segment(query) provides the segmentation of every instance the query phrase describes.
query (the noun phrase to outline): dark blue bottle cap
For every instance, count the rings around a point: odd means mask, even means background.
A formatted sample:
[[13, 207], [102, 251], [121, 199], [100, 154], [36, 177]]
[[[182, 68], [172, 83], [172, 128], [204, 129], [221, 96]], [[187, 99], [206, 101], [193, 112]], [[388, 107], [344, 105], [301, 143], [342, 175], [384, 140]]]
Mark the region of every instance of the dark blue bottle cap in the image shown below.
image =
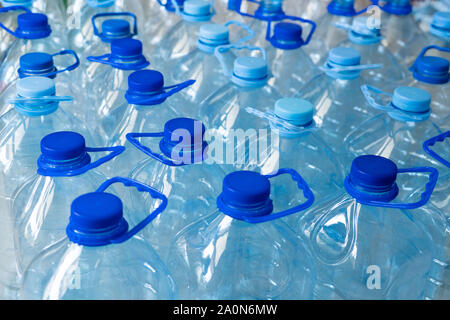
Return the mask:
[[413, 67], [413, 77], [417, 80], [423, 82], [434, 84], [443, 84], [448, 82], [449, 78], [449, 61], [444, 58], [432, 56], [421, 56], [415, 63]]
[[158, 71], [154, 70], [139, 70], [141, 71], [136, 71], [130, 74], [128, 78], [128, 91], [131, 93], [152, 93], [159, 92], [163, 89], [164, 85], [164, 78], [163, 74]]
[[331, 14], [341, 16], [354, 16], [355, 14], [354, 4], [354, 0], [332, 0], [327, 7], [328, 12]]
[[130, 28], [131, 30], [130, 24], [127, 20], [121, 19], [109, 19], [102, 22], [102, 32], [105, 37], [112, 40], [112, 39], [123, 38], [124, 38], [130, 35], [131, 33]]
[[62, 131], [49, 134], [42, 139], [41, 140], [41, 152], [43, 156], [48, 159], [57, 160], [69, 160], [77, 158], [86, 153], [86, 149], [85, 140], [83, 136], [75, 132], [67, 131]]
[[273, 210], [273, 205], [270, 196], [271, 186], [268, 178], [256, 172], [248, 171], [237, 171], [227, 175], [224, 179], [223, 182], [222, 192], [218, 199], [217, 203], [219, 210], [234, 217], [243, 216], [260, 216], [270, 214]]
[[411, 13], [412, 12], [412, 8], [411, 1], [409, 0], [386, 0], [387, 3], [382, 7], [384, 11], [394, 15], [407, 15]]
[[124, 39], [120, 39], [112, 40], [111, 45], [111, 52], [112, 56], [123, 56], [127, 57], [134, 56], [138, 56], [142, 55], [142, 42], [138, 40], [130, 38], [126, 38]]
[[386, 192], [392, 189], [395, 184], [398, 170], [396, 164], [392, 161], [384, 157], [372, 155], [366, 155], [357, 157], [353, 160], [349, 177], [352, 184], [356, 187], [369, 192]]
[[[20, 57], [20, 67], [18, 71], [19, 77], [22, 78], [29, 76], [36, 75], [43, 75], [47, 74], [56, 70], [54, 63], [53, 58], [50, 54], [42, 52], [33, 52], [25, 54]], [[54, 74], [53, 76], [49, 78], [55, 78]]]
[[103, 192], [94, 192], [82, 195], [74, 200], [71, 205], [71, 211], [69, 224], [66, 230], [68, 238], [73, 242], [81, 245], [90, 246], [100, 246], [109, 244], [111, 240], [123, 235], [128, 229], [128, 225], [123, 216], [123, 205], [121, 200], [115, 195]]
[[284, 22], [280, 22], [275, 25], [274, 30], [274, 34], [276, 38], [280, 41], [296, 42], [302, 40], [302, 28], [300, 25], [292, 23]]
[[51, 29], [48, 23], [48, 19], [45, 14], [37, 13], [24, 13], [17, 16], [18, 29], [17, 27], [16, 32], [20, 38], [29, 39], [37, 39], [44, 38], [48, 37], [51, 33]]

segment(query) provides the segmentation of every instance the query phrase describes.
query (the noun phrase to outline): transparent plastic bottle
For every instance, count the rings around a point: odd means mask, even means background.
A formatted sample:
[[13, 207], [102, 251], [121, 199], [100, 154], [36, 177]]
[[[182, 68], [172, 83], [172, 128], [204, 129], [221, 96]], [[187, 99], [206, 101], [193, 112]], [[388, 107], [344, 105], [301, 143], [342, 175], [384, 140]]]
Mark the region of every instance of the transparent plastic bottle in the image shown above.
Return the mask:
[[[94, 192], [84, 194], [75, 199], [69, 207], [60, 209], [70, 211], [70, 217], [65, 237], [55, 244], [43, 250], [32, 262], [25, 272], [21, 294], [24, 299], [65, 300], [153, 300], [162, 299], [167, 300], [176, 298], [176, 288], [166, 268], [152, 248], [137, 235], [152, 219], [163, 211], [167, 204], [167, 198], [152, 188], [139, 182], [117, 177], [107, 181]], [[122, 199], [104, 190], [110, 185], [118, 182], [138, 188], [140, 192], [148, 192], [160, 205], [138, 225], [130, 229], [123, 215], [132, 216], [134, 212], [123, 209], [129, 199]]]
[[323, 138], [330, 148], [340, 156], [342, 153], [341, 145], [344, 137], [352, 130], [358, 126], [363, 121], [372, 117], [379, 112], [369, 107], [360, 89], [362, 82], [360, 75], [361, 70], [372, 69], [381, 65], [364, 65], [360, 64], [361, 56], [357, 50], [350, 48], [337, 47], [329, 51], [328, 61], [320, 68], [325, 72], [314, 78], [300, 89], [297, 97], [311, 102], [315, 107], [316, 111], [314, 117], [316, 123], [320, 129], [319, 133]]
[[[317, 285], [315, 289], [315, 299], [436, 299], [437, 282], [445, 281], [443, 277], [448, 259], [445, 249], [446, 226], [444, 217], [429, 201], [438, 177], [437, 170], [431, 167], [398, 168], [394, 162], [386, 158], [372, 155], [364, 155], [354, 159], [345, 183], [345, 191], [340, 195], [325, 199], [305, 213], [298, 216], [296, 231], [308, 238], [310, 248], [316, 258], [317, 276]], [[410, 183], [408, 188], [401, 187], [407, 179]]]
[[[0, 13], [1, 23], [9, 29], [17, 29], [17, 16], [22, 13], [26, 12], [30, 12], [27, 7], [22, 6], [21, 10], [17, 10], [14, 8], [8, 8], [8, 5], [2, 2], [2, 8], [0, 8]], [[4, 58], [5, 58], [8, 51], [15, 39], [16, 38], [2, 27], [0, 30], [0, 36], [2, 40], [0, 46], [0, 62], [3, 62]], [[9, 7], [16, 6], [11, 4]]]
[[[157, 217], [144, 232], [144, 239], [152, 245], [165, 262], [167, 258], [169, 246], [178, 232], [187, 225], [206, 216], [214, 204], [221, 185], [221, 181], [225, 175], [219, 165], [208, 161], [207, 151], [208, 145], [204, 138], [206, 128], [202, 123], [193, 119], [185, 118], [175, 118], [165, 123], [163, 132], [128, 133], [127, 138], [129, 142], [149, 157], [136, 165], [129, 175], [132, 179], [148, 183], [171, 199], [165, 213]], [[131, 198], [133, 203], [153, 211], [154, 205], [150, 198], [135, 194]], [[147, 139], [141, 143], [142, 137]]]
[[[178, 234], [170, 250], [168, 266], [178, 286], [180, 299], [230, 299], [237, 300], [260, 299], [311, 299], [315, 282], [315, 267], [308, 249], [280, 219], [285, 216], [295, 214], [311, 206], [314, 201], [314, 197], [307, 184], [297, 172], [291, 169], [283, 169], [271, 175], [262, 175], [253, 171], [236, 171], [227, 175], [223, 180], [222, 194], [216, 194], [217, 200], [216, 208], [210, 208], [210, 215], [189, 225]], [[271, 185], [278, 184], [270, 180], [280, 175], [291, 175], [291, 182], [298, 185], [297, 193], [302, 193], [307, 200], [282, 212], [271, 200]], [[188, 214], [197, 212], [195, 207], [191, 207]]]

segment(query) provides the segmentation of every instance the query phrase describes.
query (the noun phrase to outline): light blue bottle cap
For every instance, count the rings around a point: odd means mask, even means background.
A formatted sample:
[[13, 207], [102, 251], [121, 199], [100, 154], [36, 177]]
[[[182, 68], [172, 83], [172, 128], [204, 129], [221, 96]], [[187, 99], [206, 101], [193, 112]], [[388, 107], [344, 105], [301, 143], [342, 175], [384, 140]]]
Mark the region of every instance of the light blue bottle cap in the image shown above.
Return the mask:
[[3, 7], [14, 6], [20, 6], [31, 7], [33, 3], [33, 0], [1, 0], [0, 3], [1, 3]]
[[426, 112], [430, 110], [431, 96], [428, 92], [422, 89], [413, 87], [399, 87], [395, 89], [393, 97], [392, 104], [396, 107], [402, 110], [409, 112], [421, 113]]
[[29, 77], [18, 80], [16, 85], [17, 93], [20, 96], [28, 98], [34, 98], [38, 97], [51, 96], [56, 94], [55, 83], [52, 79], [46, 77], [36, 76], [32, 76], [34, 77]]
[[430, 33], [440, 38], [444, 38], [446, 39], [450, 37], [450, 12], [436, 12], [433, 17], [432, 24], [431, 22], [430, 29]]
[[328, 60], [329, 63], [335, 64], [343, 66], [354, 66], [359, 65], [361, 60], [361, 56], [359, 51], [351, 48], [339, 47], [335, 48], [334, 48], [329, 51]]
[[276, 101], [274, 111], [275, 115], [284, 120], [286, 120], [295, 125], [301, 126], [309, 124], [313, 119], [314, 111], [314, 107], [309, 101], [301, 99], [295, 98], [283, 98]]
[[115, 4], [115, 0], [86, 0], [86, 4], [90, 7], [95, 8], [100, 8], [109, 7]]
[[208, 24], [210, 23], [201, 25], [199, 32], [199, 38], [204, 42], [213, 44], [217, 44], [228, 43], [229, 37], [229, 32], [228, 28], [223, 25], [217, 24]]
[[268, 67], [266, 62], [263, 58], [257, 57], [238, 57], [234, 62], [234, 75], [240, 78], [243, 78], [249, 80], [257, 80], [266, 78], [268, 74]]
[[203, 0], [188, 0], [184, 2], [183, 9], [183, 13], [188, 15], [195, 16], [205, 16], [210, 15], [211, 11], [211, 4], [209, 1]]

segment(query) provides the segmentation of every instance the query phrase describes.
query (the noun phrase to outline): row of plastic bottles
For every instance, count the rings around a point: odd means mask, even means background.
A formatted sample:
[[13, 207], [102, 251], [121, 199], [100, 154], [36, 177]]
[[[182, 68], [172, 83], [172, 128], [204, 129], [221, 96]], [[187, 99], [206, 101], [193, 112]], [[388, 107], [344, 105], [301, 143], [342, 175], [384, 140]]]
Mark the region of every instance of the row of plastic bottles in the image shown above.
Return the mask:
[[[61, 3], [42, 7], [42, 1], [3, 1], [0, 16], [2, 39], [0, 137], [0, 214], [3, 221], [0, 233], [0, 298], [15, 299], [449, 299], [449, 175], [448, 148], [449, 12], [435, 12], [428, 32], [419, 28], [409, 1], [389, 1], [378, 6], [345, 0], [331, 1], [317, 20], [316, 1], [262, 1], [256, 5], [251, 1], [99, 1], [69, 1], [67, 13]], [[366, 13], [380, 14], [380, 22]]]

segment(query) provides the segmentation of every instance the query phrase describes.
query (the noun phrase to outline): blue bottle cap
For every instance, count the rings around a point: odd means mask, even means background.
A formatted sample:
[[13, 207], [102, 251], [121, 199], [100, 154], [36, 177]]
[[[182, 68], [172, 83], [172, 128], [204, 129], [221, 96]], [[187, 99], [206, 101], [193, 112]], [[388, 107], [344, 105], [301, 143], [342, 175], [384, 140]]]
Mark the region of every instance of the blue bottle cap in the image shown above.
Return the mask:
[[314, 113], [314, 107], [309, 101], [301, 99], [295, 98], [283, 98], [276, 101], [274, 111], [275, 115], [282, 119], [286, 120], [295, 125], [302, 126], [306, 125], [312, 122]]
[[408, 112], [412, 112], [421, 113], [430, 111], [431, 95], [427, 91], [419, 88], [411, 87], [397, 87], [394, 91], [392, 103], [395, 107]]
[[112, 194], [104, 192], [94, 192], [81, 195], [72, 202], [69, 224], [66, 230], [67, 235], [70, 240], [75, 243], [86, 246], [101, 246], [109, 244], [111, 240], [123, 235], [128, 229], [128, 225], [123, 216], [123, 205], [121, 200], [116, 196]]
[[132, 92], [141, 93], [153, 93], [158, 92], [162, 90], [164, 86], [164, 78], [163, 74], [158, 71], [154, 70], [141, 70], [133, 72], [129, 75], [128, 80], [128, 90]]
[[95, 8], [103, 8], [112, 6], [115, 2], [115, 0], [86, 0], [86, 4], [90, 7]]
[[449, 78], [449, 61], [444, 58], [432, 56], [423, 56], [418, 59], [413, 67], [413, 76], [416, 80], [428, 83], [435, 84], [443, 84], [448, 82]]
[[237, 171], [229, 174], [224, 178], [223, 183], [222, 192], [218, 198], [217, 202], [219, 210], [227, 214], [231, 214], [233, 216], [245, 215], [246, 216], [260, 216], [270, 214], [273, 210], [273, 204], [270, 198], [271, 185], [268, 178], [256, 172], [248, 171]]
[[136, 39], [128, 38], [124, 38], [126, 39], [120, 39], [112, 40], [111, 45], [111, 52], [112, 56], [123, 56], [127, 57], [134, 56], [141, 56], [143, 51], [142, 46], [142, 42]]
[[57, 160], [57, 161], [74, 159], [79, 157], [85, 153], [86, 149], [85, 140], [83, 136], [78, 133], [69, 131], [63, 131], [59, 132], [55, 132], [50, 134], [41, 139], [40, 147], [41, 145], [41, 153], [46, 159]]
[[187, 15], [194, 16], [209, 16], [211, 12], [211, 4], [209, 1], [203, 0], [188, 0], [184, 2], [183, 7], [183, 13]]
[[33, 76], [25, 78], [18, 80], [16, 86], [17, 94], [22, 97], [30, 98], [34, 98], [47, 96], [51, 96], [56, 94], [55, 84], [53, 80], [49, 78], [40, 76]]
[[[54, 63], [53, 58], [50, 54], [42, 52], [34, 52], [25, 54], [20, 57], [20, 67], [18, 71], [20, 79], [25, 77], [34, 75], [47, 74], [56, 70]], [[55, 78], [54, 74], [51, 78]]]
[[275, 25], [274, 30], [274, 34], [275, 38], [279, 41], [294, 42], [302, 41], [302, 28], [300, 25], [293, 23], [284, 22], [280, 22]]
[[51, 33], [51, 29], [48, 23], [48, 19], [45, 14], [37, 13], [22, 13], [17, 18], [18, 29], [17, 27], [16, 32], [19, 38], [28, 39], [37, 39], [44, 38], [48, 37]]
[[412, 12], [412, 8], [411, 1], [409, 0], [386, 0], [387, 3], [382, 7], [385, 12], [396, 15], [407, 15], [411, 13]]
[[366, 155], [357, 157], [353, 160], [349, 177], [351, 182], [356, 187], [371, 192], [385, 192], [391, 190], [395, 184], [398, 170], [396, 164], [392, 161], [384, 157], [372, 155]]
[[268, 69], [267, 62], [263, 58], [257, 57], [238, 57], [234, 62], [234, 75], [240, 78], [251, 80], [256, 80], [265, 79], [268, 74]]
[[127, 20], [121, 19], [109, 19], [102, 22], [102, 32], [104, 36], [108, 39], [118, 39], [128, 37], [131, 33], [130, 28], [131, 30], [130, 24]]
[[361, 60], [361, 56], [359, 51], [352, 48], [338, 47], [334, 48], [329, 51], [328, 59], [328, 63], [344, 66], [354, 66], [359, 65]]

